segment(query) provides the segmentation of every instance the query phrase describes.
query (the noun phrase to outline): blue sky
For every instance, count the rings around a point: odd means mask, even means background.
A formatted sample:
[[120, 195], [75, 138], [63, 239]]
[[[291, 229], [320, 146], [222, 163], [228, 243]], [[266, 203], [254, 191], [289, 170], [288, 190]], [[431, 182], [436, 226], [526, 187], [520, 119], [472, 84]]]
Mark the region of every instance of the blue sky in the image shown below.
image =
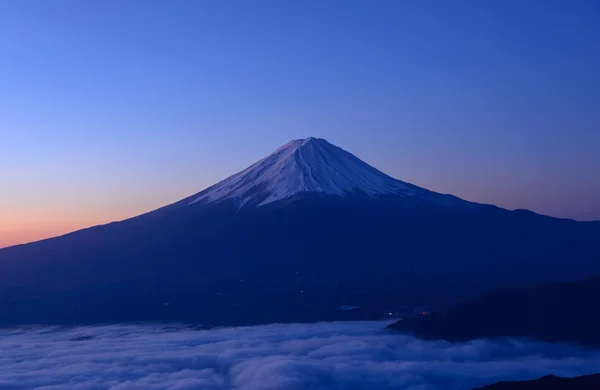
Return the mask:
[[394, 177], [438, 191], [509, 208], [528, 208], [545, 214], [582, 219], [600, 219], [600, 8], [598, 1], [382, 1], [265, 1], [7, 0], [0, 3], [0, 244], [19, 242], [136, 214], [185, 197], [241, 169], [290, 140], [312, 136], [326, 138]]

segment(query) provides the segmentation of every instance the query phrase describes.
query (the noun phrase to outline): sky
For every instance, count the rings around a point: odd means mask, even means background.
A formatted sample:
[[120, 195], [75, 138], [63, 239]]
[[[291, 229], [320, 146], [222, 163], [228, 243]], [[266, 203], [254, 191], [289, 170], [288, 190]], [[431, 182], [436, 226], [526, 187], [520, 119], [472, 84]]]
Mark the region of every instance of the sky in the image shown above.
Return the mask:
[[439, 192], [512, 209], [525, 208], [548, 215], [585, 220], [600, 220], [600, 5], [599, 1], [507, 0], [502, 2], [423, 0], [290, 0], [221, 1], [151, 0], [0, 0], [0, 247], [57, 235], [84, 227], [130, 217], [184, 198], [242, 169], [291, 140], [313, 136], [327, 139], [394, 177]]

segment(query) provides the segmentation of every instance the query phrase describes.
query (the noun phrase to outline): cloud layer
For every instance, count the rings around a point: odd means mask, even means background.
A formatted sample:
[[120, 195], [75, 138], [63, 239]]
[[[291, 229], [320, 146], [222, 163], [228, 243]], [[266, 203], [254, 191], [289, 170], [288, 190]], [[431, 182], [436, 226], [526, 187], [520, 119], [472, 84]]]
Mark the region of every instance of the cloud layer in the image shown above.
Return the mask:
[[358, 389], [463, 390], [501, 380], [534, 378], [551, 373], [558, 375], [573, 376], [600, 371], [600, 352], [572, 346], [513, 340], [479, 340], [467, 343], [453, 344], [436, 341], [423, 341], [412, 337], [388, 333], [382, 330], [386, 324], [381, 322], [293, 324], [207, 330], [196, 330], [179, 327], [121, 325], [64, 329], [56, 328], [25, 329], [0, 331], [0, 389], [105, 389], [120, 390], [143, 389], [168, 389], [172, 390], [205, 389], [210, 390], [237, 389], [241, 390]]

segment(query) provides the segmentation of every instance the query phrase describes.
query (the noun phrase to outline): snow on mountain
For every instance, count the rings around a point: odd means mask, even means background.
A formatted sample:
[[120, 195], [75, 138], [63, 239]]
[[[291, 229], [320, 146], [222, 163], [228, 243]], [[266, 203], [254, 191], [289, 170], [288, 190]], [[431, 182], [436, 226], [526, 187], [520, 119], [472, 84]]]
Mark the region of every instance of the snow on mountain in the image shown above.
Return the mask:
[[344, 150], [331, 144], [325, 139], [311, 138], [294, 140], [284, 145], [268, 156], [240, 172], [231, 176], [200, 193], [190, 204], [201, 202], [211, 203], [229, 199], [235, 200], [241, 206], [249, 202], [254, 203], [260, 206], [291, 197], [297, 194], [311, 192], [342, 196], [349, 193], [360, 191], [370, 196], [396, 194], [411, 196], [418, 192], [418, 188], [388, 176]]

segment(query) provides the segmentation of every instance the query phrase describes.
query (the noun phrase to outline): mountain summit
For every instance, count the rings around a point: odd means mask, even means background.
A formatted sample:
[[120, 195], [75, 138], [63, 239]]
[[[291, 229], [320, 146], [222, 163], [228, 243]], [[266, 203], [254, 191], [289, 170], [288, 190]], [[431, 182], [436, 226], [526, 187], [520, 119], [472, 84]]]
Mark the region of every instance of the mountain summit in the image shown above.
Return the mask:
[[318, 193], [342, 196], [346, 194], [359, 192], [372, 196], [396, 194], [406, 196], [412, 196], [419, 192], [416, 187], [390, 177], [346, 151], [322, 139], [310, 137], [311, 138], [294, 140], [284, 145], [271, 154], [240, 172], [218, 183], [199, 194], [190, 204], [199, 202], [210, 203], [228, 199], [233, 200], [240, 206], [251, 204], [259, 206], [305, 193]]

